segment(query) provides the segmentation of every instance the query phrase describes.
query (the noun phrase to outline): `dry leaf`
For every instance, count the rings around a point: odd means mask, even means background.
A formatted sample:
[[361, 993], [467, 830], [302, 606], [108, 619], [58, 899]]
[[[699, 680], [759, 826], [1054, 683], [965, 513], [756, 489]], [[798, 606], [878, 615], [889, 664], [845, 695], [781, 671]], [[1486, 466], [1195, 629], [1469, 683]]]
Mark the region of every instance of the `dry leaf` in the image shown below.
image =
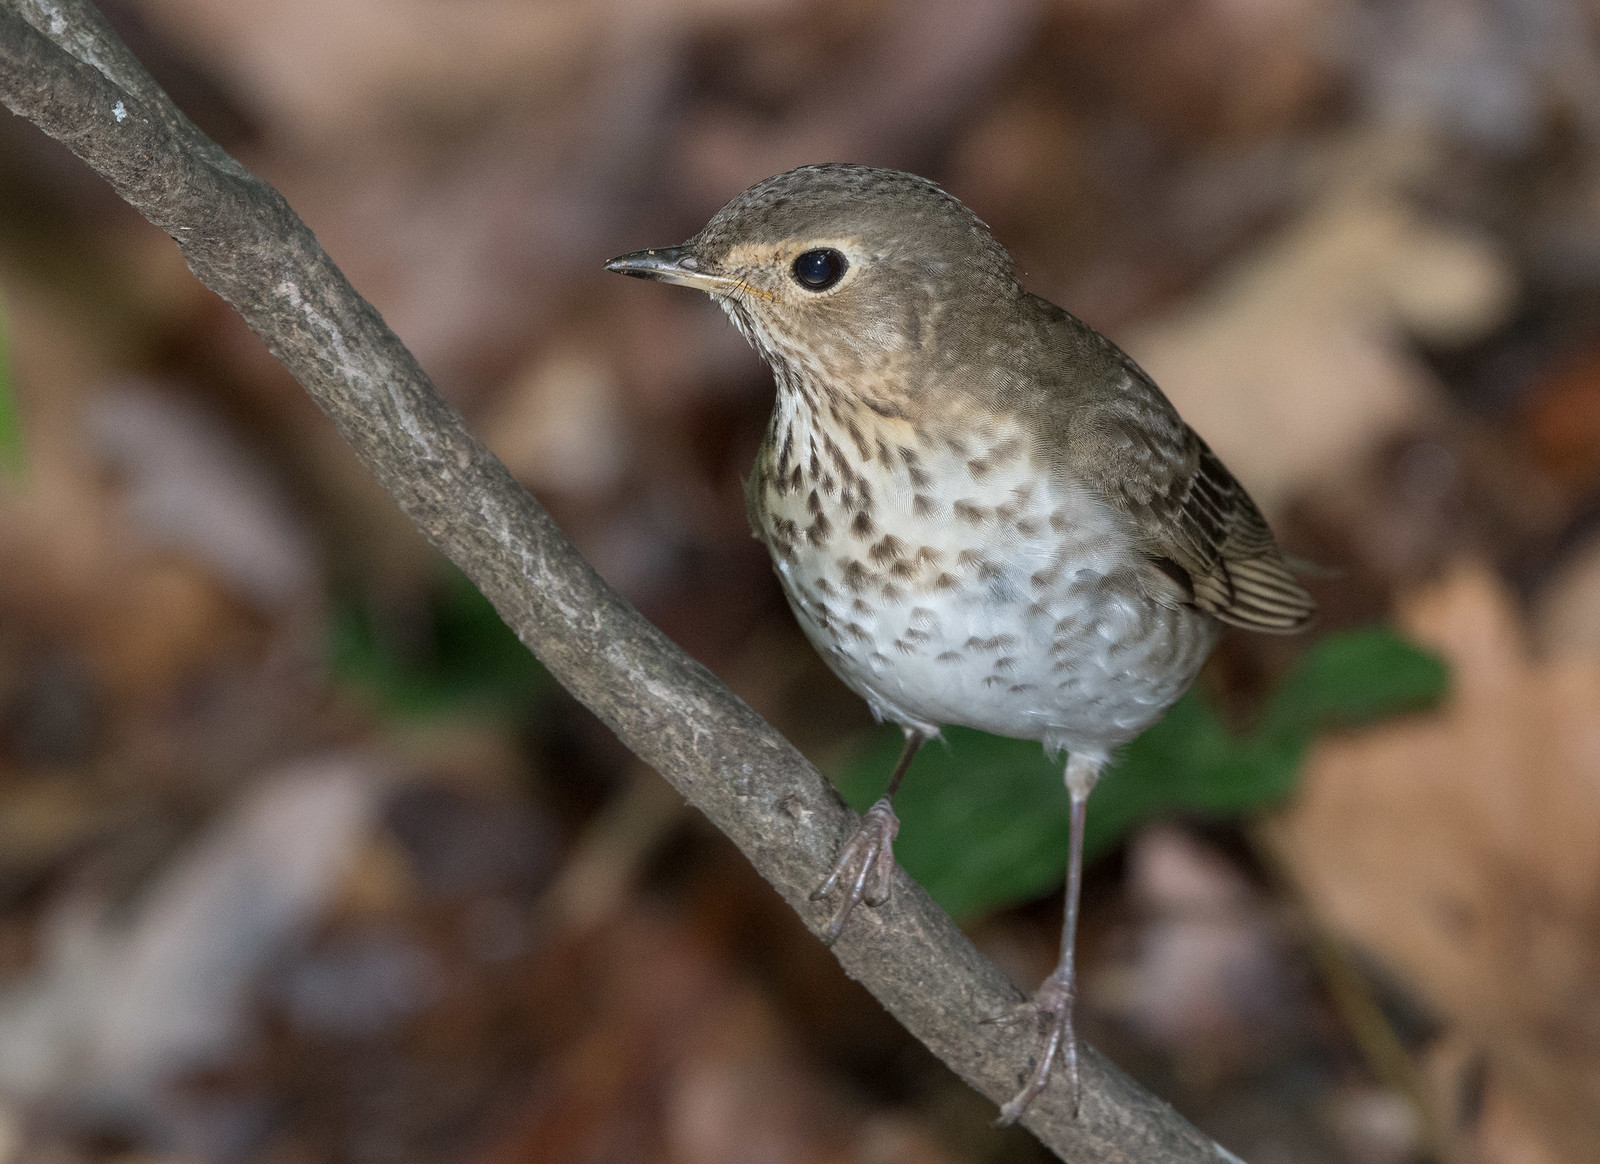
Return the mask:
[[271, 613], [313, 597], [320, 582], [320, 564], [311, 533], [269, 467], [241, 443], [220, 420], [178, 395], [171, 385], [132, 379], [110, 383], [87, 405], [85, 421], [86, 439], [115, 475], [122, 492], [121, 512], [139, 542], [156, 550], [167, 550], [211, 569], [236, 595]]
[[628, 437], [617, 377], [611, 367], [594, 353], [580, 350], [558, 350], [542, 357], [515, 378], [500, 399], [498, 408], [480, 423], [487, 442], [518, 478], [536, 489], [590, 497], [604, 494], [622, 479], [629, 461]]
[[1274, 509], [1294, 487], [1328, 475], [1376, 439], [1421, 420], [1430, 410], [1432, 378], [1398, 340], [1403, 329], [1457, 342], [1496, 324], [1512, 301], [1510, 271], [1485, 241], [1429, 223], [1411, 203], [1403, 184], [1428, 161], [1405, 142], [1359, 143], [1335, 161], [1329, 189], [1301, 218], [1230, 271], [1206, 294], [1129, 337], [1127, 347], [1266, 509]]
[[1534, 635], [1541, 652], [1551, 654], [1600, 653], [1600, 538], [1591, 538], [1589, 542], [1574, 552], [1540, 589], [1533, 613]]
[[[1487, 1087], [1475, 1145], [1485, 1161], [1600, 1159], [1600, 825], [1600, 658], [1573, 655], [1542, 662], [1531, 657], [1510, 595], [1481, 569], [1465, 569], [1402, 603], [1401, 622], [1410, 635], [1441, 652], [1452, 664], [1453, 696], [1438, 712], [1323, 741], [1310, 758], [1296, 802], [1273, 826], [1280, 851], [1321, 916], [1402, 976], [1443, 1018], [1452, 1035], [1486, 1056]], [[1440, 1115], [1449, 1123], [1456, 1117], [1454, 1101]]]
[[420, 107], [472, 114], [511, 91], [541, 83], [549, 89], [568, 79], [587, 60], [604, 23], [598, 11], [572, 2], [531, 5], [495, 0], [474, 0], [453, 20], [442, 20], [428, 4], [367, 2], [326, 6], [295, 0], [272, 4], [237, 5], [209, 0], [139, 0], [140, 14], [157, 32], [222, 75], [253, 112], [290, 127], [292, 134], [311, 140], [348, 137], [403, 121]]
[[946, 1150], [925, 1130], [881, 1113], [874, 1115], [809, 1062], [768, 997], [728, 964], [699, 929], [663, 910], [626, 906], [583, 941], [582, 952], [557, 970], [569, 1039], [553, 1049], [521, 1107], [507, 1118], [499, 1135], [471, 1158], [481, 1164], [544, 1164], [577, 1160], [694, 1161], [698, 1164], [953, 1164], [962, 1158]]
[[1142, 831], [1128, 845], [1128, 876], [1139, 925], [1124, 958], [1108, 958], [1088, 982], [1088, 1003], [1128, 1024], [1148, 1047], [1159, 1048], [1172, 1057], [1176, 1071], [1189, 1087], [1214, 1087], [1257, 1066], [1300, 1020], [1302, 1003], [1271, 916], [1245, 876], [1220, 854], [1181, 829], [1156, 825]]
[[33, 975], [0, 991], [0, 1097], [19, 1103], [76, 1103], [160, 1119], [162, 1089], [184, 1073], [210, 1064], [237, 1046], [245, 1011], [262, 973], [302, 939], [334, 891], [375, 810], [380, 772], [361, 756], [332, 754], [295, 764], [261, 783], [157, 878], [126, 917], [86, 898], [67, 895], [50, 922], [44, 956]]

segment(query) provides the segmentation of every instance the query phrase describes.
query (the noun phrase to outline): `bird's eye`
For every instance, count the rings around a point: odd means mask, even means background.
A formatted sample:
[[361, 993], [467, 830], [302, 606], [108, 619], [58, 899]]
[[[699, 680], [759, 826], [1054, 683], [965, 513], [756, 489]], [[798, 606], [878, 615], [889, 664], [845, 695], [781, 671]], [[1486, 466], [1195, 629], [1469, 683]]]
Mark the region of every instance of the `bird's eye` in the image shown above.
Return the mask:
[[792, 268], [795, 279], [805, 288], [812, 291], [821, 291], [833, 286], [842, 278], [848, 268], [848, 263], [843, 254], [833, 248], [821, 248], [806, 251], [797, 257]]

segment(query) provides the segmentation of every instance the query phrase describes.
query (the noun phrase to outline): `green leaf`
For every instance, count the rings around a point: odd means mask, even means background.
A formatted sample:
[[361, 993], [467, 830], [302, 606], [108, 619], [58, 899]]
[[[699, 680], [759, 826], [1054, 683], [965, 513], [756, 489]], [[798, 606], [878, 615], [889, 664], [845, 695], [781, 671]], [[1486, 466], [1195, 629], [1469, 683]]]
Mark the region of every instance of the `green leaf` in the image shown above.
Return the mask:
[[0, 476], [19, 479], [25, 471], [24, 449], [20, 413], [11, 370], [9, 340], [5, 317], [3, 301], [0, 301]]
[[1270, 703], [1263, 718], [1263, 730], [1303, 734], [1335, 726], [1354, 726], [1406, 710], [1429, 706], [1443, 696], [1448, 686], [1448, 669], [1439, 658], [1416, 647], [1385, 627], [1369, 627], [1325, 638], [1302, 661]]
[[[1231, 734], [1198, 692], [1190, 691], [1165, 718], [1125, 748], [1091, 797], [1086, 829], [1086, 858], [1102, 854], [1144, 821], [1177, 813], [1216, 818], [1244, 815], [1279, 802], [1290, 793], [1314, 733], [1426, 706], [1444, 695], [1448, 677], [1443, 663], [1385, 628], [1368, 628], [1326, 637], [1309, 651], [1269, 702], [1257, 726], [1242, 736]], [[902, 824], [895, 856], [957, 918], [1037, 897], [1052, 890], [1063, 878], [1068, 844], [1067, 803], [1060, 764], [1047, 758], [1039, 745], [954, 727], [945, 732], [946, 743], [924, 747], [895, 800]], [[837, 779], [842, 795], [862, 812], [881, 794], [902, 742], [897, 728], [875, 733], [858, 759]]]
[[425, 616], [415, 635], [383, 631], [363, 605], [351, 600], [338, 605], [330, 623], [328, 652], [334, 680], [369, 691], [385, 714], [404, 719], [423, 719], [469, 711], [517, 719], [525, 717], [550, 689], [553, 682], [537, 660], [505, 625], [493, 607], [462, 573], [448, 567], [430, 596]]

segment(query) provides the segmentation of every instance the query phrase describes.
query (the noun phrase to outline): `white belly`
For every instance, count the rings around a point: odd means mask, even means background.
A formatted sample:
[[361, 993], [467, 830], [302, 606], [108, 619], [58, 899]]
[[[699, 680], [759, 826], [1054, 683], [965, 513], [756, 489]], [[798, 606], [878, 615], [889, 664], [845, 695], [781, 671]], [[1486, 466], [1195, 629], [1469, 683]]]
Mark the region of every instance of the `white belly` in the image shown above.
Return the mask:
[[[818, 545], [801, 536], [787, 554], [775, 554], [776, 567], [800, 625], [837, 674], [866, 699], [877, 717], [930, 732], [950, 723], [1043, 742], [1048, 746], [1101, 757], [1154, 723], [1189, 685], [1215, 642], [1218, 626], [1204, 615], [1139, 594], [1131, 579], [1128, 540], [1101, 502], [1079, 491], [1053, 485], [1024, 454], [960, 477], [960, 490], [940, 489], [936, 506], [902, 469], [874, 466], [872, 528], [860, 537], [838, 528]], [[923, 449], [917, 466], [942, 481], [980, 456]], [[807, 517], [803, 491], [767, 498], [777, 516], [790, 512], [799, 527]], [[885, 531], [893, 532], [898, 553], [885, 552]], [[1005, 433], [989, 442], [1005, 448]]]

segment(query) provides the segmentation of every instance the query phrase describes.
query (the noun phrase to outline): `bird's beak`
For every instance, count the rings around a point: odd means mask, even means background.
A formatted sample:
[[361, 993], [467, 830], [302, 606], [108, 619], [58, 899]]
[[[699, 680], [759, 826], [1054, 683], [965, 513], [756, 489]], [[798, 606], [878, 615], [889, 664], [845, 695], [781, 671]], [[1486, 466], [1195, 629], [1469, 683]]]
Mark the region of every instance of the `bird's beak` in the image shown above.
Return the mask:
[[605, 263], [605, 270], [634, 277], [650, 279], [692, 287], [707, 291], [720, 291], [737, 286], [737, 280], [699, 270], [697, 261], [688, 244], [672, 247], [639, 251], [613, 258]]

